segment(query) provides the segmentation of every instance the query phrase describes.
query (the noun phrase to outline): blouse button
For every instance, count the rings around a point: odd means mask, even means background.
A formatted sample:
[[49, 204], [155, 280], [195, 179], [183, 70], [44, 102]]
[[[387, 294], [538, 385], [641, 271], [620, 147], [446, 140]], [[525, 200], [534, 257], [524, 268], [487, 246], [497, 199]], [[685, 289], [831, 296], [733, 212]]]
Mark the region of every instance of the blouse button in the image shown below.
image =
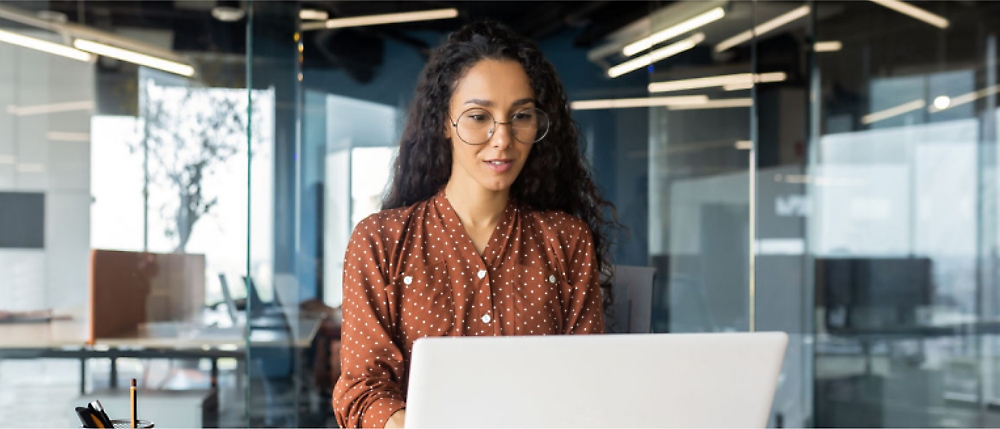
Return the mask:
[[557, 283], [556, 282], [556, 277], [554, 275], [550, 275], [548, 279], [549, 282], [553, 284]]
[[486, 270], [482, 270], [478, 271], [477, 275], [479, 279], [483, 279], [486, 276], [487, 272]]
[[411, 276], [405, 276], [403, 279], [404, 284], [409, 285], [411, 284], [413, 280]]
[[489, 323], [491, 320], [491, 318], [489, 314], [485, 314], [481, 319], [484, 323]]

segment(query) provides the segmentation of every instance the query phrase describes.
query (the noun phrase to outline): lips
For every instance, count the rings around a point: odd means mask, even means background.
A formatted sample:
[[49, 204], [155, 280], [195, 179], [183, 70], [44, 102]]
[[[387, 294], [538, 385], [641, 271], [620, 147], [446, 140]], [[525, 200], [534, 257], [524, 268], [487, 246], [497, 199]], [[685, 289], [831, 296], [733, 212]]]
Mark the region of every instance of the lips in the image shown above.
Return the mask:
[[501, 173], [508, 171], [513, 165], [513, 159], [493, 159], [489, 160], [483, 161], [486, 166], [496, 172]]

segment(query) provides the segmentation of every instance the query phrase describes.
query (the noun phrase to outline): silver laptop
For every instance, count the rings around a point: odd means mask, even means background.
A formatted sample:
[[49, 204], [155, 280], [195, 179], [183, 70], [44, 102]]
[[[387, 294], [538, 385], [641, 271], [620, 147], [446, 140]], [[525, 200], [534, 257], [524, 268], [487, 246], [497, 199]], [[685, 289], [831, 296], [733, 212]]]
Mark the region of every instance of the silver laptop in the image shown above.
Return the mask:
[[460, 427], [766, 427], [788, 340], [785, 333], [729, 333], [721, 334], [633, 334], [611, 335], [423, 338], [415, 343], [411, 362], [405, 424], [407, 428]]

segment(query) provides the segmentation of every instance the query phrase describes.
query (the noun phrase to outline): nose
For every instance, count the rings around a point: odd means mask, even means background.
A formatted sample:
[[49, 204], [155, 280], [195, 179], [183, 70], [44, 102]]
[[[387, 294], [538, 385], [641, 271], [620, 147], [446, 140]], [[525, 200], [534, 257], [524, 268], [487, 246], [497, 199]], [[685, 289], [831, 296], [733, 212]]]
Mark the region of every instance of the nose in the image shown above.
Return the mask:
[[508, 148], [513, 144], [513, 137], [511, 133], [510, 122], [497, 122], [493, 131], [490, 135], [490, 143], [495, 149], [502, 150]]

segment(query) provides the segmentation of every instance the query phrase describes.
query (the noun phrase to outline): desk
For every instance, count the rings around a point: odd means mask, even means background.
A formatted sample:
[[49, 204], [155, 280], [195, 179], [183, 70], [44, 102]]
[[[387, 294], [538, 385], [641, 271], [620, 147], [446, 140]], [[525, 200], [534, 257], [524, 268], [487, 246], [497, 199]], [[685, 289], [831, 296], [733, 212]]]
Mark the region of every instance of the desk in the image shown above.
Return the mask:
[[[861, 427], [969, 426], [984, 425], [975, 411], [995, 407], [983, 385], [991, 353], [985, 348], [969, 354], [962, 353], [978, 345], [982, 338], [1000, 335], [1000, 322], [996, 318], [963, 318], [943, 318], [926, 323], [845, 329], [833, 329], [818, 336], [815, 345], [815, 361], [816, 370], [814, 412], [816, 427]], [[929, 352], [925, 347], [933, 347], [933, 339], [953, 338], [934, 352]], [[907, 342], [901, 347], [896, 347], [898, 341]]]
[[860, 328], [828, 330], [830, 336], [858, 339], [877, 339], [886, 340], [912, 338], [922, 338], [956, 336], [966, 336], [995, 335], [1000, 334], [1000, 320], [994, 319], [985, 320], [943, 323], [916, 324], [903, 326], [893, 326], [878, 328], [858, 329]]
[[[212, 386], [216, 385], [218, 373], [217, 360], [221, 358], [245, 359], [248, 342], [251, 347], [273, 347], [303, 349], [310, 347], [323, 319], [310, 314], [301, 314], [293, 328], [294, 338], [288, 331], [255, 329], [251, 330], [249, 343], [238, 329], [232, 330], [201, 328], [188, 324], [193, 329], [186, 331], [178, 328], [177, 335], [150, 334], [137, 332], [114, 338], [99, 338], [89, 345], [89, 321], [84, 308], [70, 308], [56, 313], [60, 315], [69, 315], [72, 319], [59, 319], [46, 323], [0, 324], [0, 359], [58, 358], [81, 359], [81, 375], [80, 392], [85, 394], [86, 360], [93, 358], [106, 358], [111, 360], [111, 388], [117, 387], [117, 358], [210, 359], [212, 363]], [[180, 335], [191, 332], [200, 333], [196, 335]]]
[[15, 349], [39, 349], [46, 348], [79, 347], [86, 344], [89, 334], [89, 320], [85, 307], [73, 307], [60, 312], [56, 312], [57, 316], [69, 316], [71, 319], [58, 319], [45, 323], [8, 323], [0, 324], [0, 350]]

